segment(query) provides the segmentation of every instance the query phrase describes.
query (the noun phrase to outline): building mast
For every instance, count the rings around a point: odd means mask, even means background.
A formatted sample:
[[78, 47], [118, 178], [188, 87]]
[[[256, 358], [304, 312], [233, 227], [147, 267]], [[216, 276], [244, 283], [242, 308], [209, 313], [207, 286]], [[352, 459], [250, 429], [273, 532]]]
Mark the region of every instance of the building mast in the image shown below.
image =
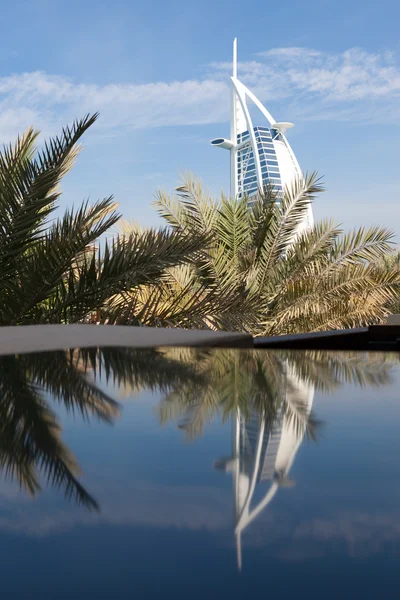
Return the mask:
[[231, 115], [230, 134], [230, 138], [234, 145], [230, 149], [230, 195], [233, 199], [238, 195], [237, 183], [237, 153], [236, 149], [237, 141], [237, 96], [235, 87], [232, 81], [237, 79], [237, 38], [235, 38], [233, 42], [233, 67], [231, 85]]

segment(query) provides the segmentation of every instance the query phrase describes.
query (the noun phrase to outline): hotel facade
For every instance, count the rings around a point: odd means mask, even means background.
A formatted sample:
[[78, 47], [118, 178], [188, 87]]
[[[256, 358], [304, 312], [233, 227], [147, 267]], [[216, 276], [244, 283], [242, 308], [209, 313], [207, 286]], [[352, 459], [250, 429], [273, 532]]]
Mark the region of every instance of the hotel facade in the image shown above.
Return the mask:
[[[231, 78], [231, 115], [230, 138], [216, 138], [210, 142], [213, 146], [225, 149], [230, 152], [230, 193], [232, 197], [253, 196], [266, 185], [272, 185], [280, 196], [286, 187], [290, 188], [294, 181], [302, 178], [302, 172], [295, 155], [286, 137], [286, 131], [295, 125], [289, 122], [277, 122], [258, 99], [237, 77], [237, 42], [235, 38], [233, 48], [233, 73]], [[254, 124], [250, 111], [251, 102], [256, 109], [261, 122]], [[313, 223], [313, 214], [310, 206], [304, 225], [310, 227]]]

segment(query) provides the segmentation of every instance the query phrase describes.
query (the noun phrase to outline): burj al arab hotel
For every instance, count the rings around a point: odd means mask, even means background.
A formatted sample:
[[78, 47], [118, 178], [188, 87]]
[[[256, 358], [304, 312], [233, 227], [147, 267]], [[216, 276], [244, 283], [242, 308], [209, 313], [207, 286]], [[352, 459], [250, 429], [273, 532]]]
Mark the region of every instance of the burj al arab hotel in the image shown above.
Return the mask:
[[[211, 145], [229, 150], [230, 154], [230, 193], [232, 197], [241, 197], [245, 194], [251, 197], [267, 184], [273, 186], [279, 194], [286, 187], [290, 188], [296, 179], [302, 178], [302, 173], [295, 155], [286, 137], [286, 131], [294, 126], [291, 122], [277, 122], [258, 99], [237, 77], [237, 38], [233, 44], [233, 73], [231, 79], [231, 116], [230, 139], [218, 138], [211, 141]], [[254, 125], [249, 109], [251, 101], [257, 110], [260, 117], [260, 125]], [[310, 205], [305, 227], [313, 225], [312, 209]]]

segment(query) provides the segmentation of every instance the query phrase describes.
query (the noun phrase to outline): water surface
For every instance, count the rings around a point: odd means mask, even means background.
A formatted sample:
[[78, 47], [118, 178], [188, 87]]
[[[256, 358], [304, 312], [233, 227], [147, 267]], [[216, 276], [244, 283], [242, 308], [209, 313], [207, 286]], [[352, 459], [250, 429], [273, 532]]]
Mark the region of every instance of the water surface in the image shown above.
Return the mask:
[[258, 596], [325, 598], [398, 598], [400, 545], [400, 371], [398, 354], [165, 349], [147, 350], [102, 349], [0, 357], [0, 521], [1, 591], [4, 598], [211, 598], [250, 598]]

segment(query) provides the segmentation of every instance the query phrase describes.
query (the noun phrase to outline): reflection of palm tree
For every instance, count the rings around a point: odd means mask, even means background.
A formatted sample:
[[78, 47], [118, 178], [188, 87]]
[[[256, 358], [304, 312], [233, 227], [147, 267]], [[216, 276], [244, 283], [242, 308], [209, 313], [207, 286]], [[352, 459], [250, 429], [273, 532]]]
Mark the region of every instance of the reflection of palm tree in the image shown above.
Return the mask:
[[[265, 351], [183, 349], [140, 350], [117, 348], [108, 348], [0, 357], [0, 467], [5, 475], [16, 480], [34, 495], [40, 488], [40, 474], [51, 484], [64, 490], [66, 495], [90, 508], [97, 508], [97, 503], [78, 480], [79, 467], [71, 452], [61, 439], [61, 427], [50, 399], [71, 413], [112, 423], [119, 412], [119, 405], [102, 390], [97, 382], [110, 382], [128, 392], [144, 388], [162, 392], [165, 396], [159, 407], [161, 422], [176, 418], [191, 439], [199, 434], [213, 415], [220, 414], [224, 420], [233, 415], [234, 424], [240, 415], [239, 429], [249, 429], [251, 423], [262, 426], [272, 439], [282, 427], [301, 440], [305, 434], [314, 437], [317, 423], [311, 414], [307, 402], [299, 402], [299, 384], [310, 388], [329, 389], [345, 380], [353, 380], [365, 384], [381, 385], [388, 381], [390, 362], [382, 363], [382, 355], [375, 361], [370, 353], [367, 361], [358, 353], [306, 353]], [[274, 480], [282, 485], [286, 477], [285, 467], [280, 467], [278, 457], [282, 458], [282, 465], [291, 463], [282, 451], [276, 455]], [[256, 480], [265, 477], [267, 447], [261, 447]], [[281, 393], [284, 380], [286, 393]]]
[[[191, 439], [202, 433], [205, 424], [219, 413], [224, 421], [239, 410], [246, 421], [253, 414], [263, 414], [265, 419], [272, 425], [284, 412], [288, 414], [297, 427], [301, 427], [304, 420], [301, 407], [288, 402], [289, 395], [283, 396], [280, 392], [283, 377], [287, 369], [285, 356], [281, 353], [267, 351], [225, 350], [206, 350], [186, 349], [179, 359], [195, 366], [200, 379], [200, 384], [188, 381], [165, 396], [159, 408], [160, 419], [162, 423], [174, 419], [178, 420], [180, 427], [186, 431], [186, 435]], [[311, 418], [307, 423], [309, 434], [313, 435], [314, 422]]]
[[0, 466], [7, 477], [16, 478], [24, 488], [34, 495], [40, 488], [39, 473], [43, 474], [47, 480], [57, 487], [63, 488], [67, 496], [92, 509], [97, 507], [97, 503], [81, 484], [77, 478], [79, 471], [78, 464], [70, 451], [60, 438], [61, 428], [47, 398], [49, 394], [69, 411], [77, 411], [86, 418], [92, 414], [103, 420], [110, 421], [118, 412], [117, 404], [89, 380], [79, 365], [79, 360], [72, 354], [59, 352], [0, 357]]
[[[201, 385], [203, 378], [194, 365], [189, 361], [181, 358], [186, 350], [181, 348], [151, 349], [111, 348], [103, 348], [98, 359], [103, 366], [103, 370], [107, 380], [111, 378], [120, 389], [124, 396], [142, 391], [144, 389], [168, 394], [189, 382], [193, 385]], [[94, 356], [91, 361], [92, 368], [96, 370], [96, 361]]]
[[[329, 392], [346, 382], [364, 386], [380, 386], [390, 382], [391, 363], [399, 361], [397, 354], [347, 352], [268, 350], [185, 349], [165, 349], [165, 356], [195, 370], [198, 379], [189, 378], [166, 394], [158, 409], [161, 423], [177, 420], [189, 439], [193, 439], [202, 433], [204, 427], [215, 415], [221, 415], [224, 421], [239, 408], [244, 419], [249, 419], [253, 411], [263, 415], [272, 424], [283, 411], [292, 419], [295, 427], [303, 429], [305, 414], [301, 406], [291, 402], [293, 395], [291, 391], [298, 393], [298, 387], [293, 387], [292, 381], [298, 381], [303, 385], [322, 392]], [[306, 434], [314, 438], [316, 422], [310, 414], [306, 420]], [[281, 395], [282, 377], [286, 378], [287, 394]], [[292, 377], [286, 377], [285, 373], [291, 371]]]
[[283, 352], [297, 377], [302, 381], [311, 383], [315, 389], [324, 392], [330, 392], [343, 383], [351, 383], [363, 387], [376, 387], [390, 383], [391, 366], [399, 361], [399, 355], [395, 352], [391, 353], [371, 352], [366, 353], [351, 351], [347, 352], [316, 350], [303, 351], [295, 350]]
[[95, 417], [104, 422], [112, 422], [119, 413], [119, 405], [96, 385], [96, 379], [103, 375], [106, 382], [110, 380], [121, 386], [140, 386], [167, 391], [181, 381], [190, 379], [192, 372], [189, 365], [182, 365], [165, 357], [163, 353], [155, 350], [106, 349], [102, 350], [90, 349], [70, 352], [63, 351], [0, 357], [0, 467], [6, 476], [19, 482], [21, 486], [32, 494], [40, 490], [40, 473], [51, 484], [64, 490], [65, 494], [90, 509], [98, 509], [97, 503], [78, 480], [79, 467], [72, 453], [61, 439], [61, 426], [49, 400], [58, 403], [71, 413], [77, 413], [86, 419]]

